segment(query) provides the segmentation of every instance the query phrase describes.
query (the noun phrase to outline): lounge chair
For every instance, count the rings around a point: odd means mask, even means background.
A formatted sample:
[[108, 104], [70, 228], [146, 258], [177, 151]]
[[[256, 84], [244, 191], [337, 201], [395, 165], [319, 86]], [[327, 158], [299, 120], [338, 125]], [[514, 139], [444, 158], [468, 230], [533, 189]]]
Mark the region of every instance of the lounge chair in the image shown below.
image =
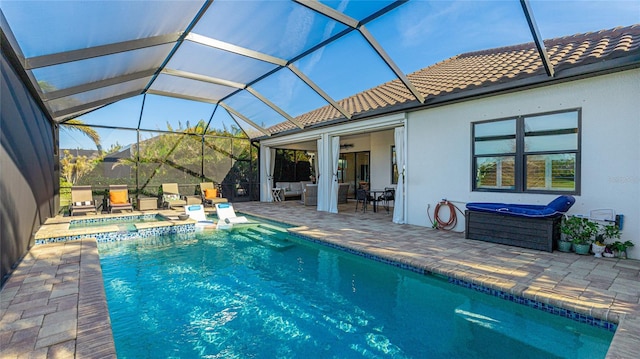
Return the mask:
[[202, 202], [206, 207], [207, 203], [213, 207], [217, 203], [226, 203], [229, 201], [225, 198], [223, 198], [221, 192], [215, 187], [213, 182], [203, 182], [199, 184], [201, 194]]
[[92, 191], [92, 187], [89, 185], [85, 185], [83, 186], [72, 186], [71, 191], [71, 196], [70, 215], [73, 216], [77, 214], [85, 214], [91, 212], [95, 212], [97, 215], [97, 209], [95, 200], [93, 198]]
[[196, 229], [201, 230], [207, 228], [214, 228], [214, 222], [207, 219], [206, 214], [204, 210], [204, 206], [201, 204], [197, 204], [195, 205], [187, 205], [183, 208], [185, 208], [185, 213], [192, 219], [196, 221]]
[[232, 203], [217, 203], [215, 206], [217, 215], [220, 221], [233, 224], [242, 223], [247, 223], [250, 221], [246, 217], [242, 216], [237, 216], [233, 207]]
[[180, 195], [177, 183], [163, 183], [162, 186], [162, 192], [163, 190], [162, 198], [163, 206], [170, 209], [176, 207], [183, 207], [188, 203], [185, 197]]
[[233, 207], [232, 203], [216, 203], [215, 206], [217, 215], [219, 219], [217, 225], [217, 229], [230, 229], [238, 225], [242, 226], [249, 225], [259, 225], [259, 223], [250, 221], [244, 216], [237, 216]]
[[127, 185], [109, 185], [109, 196], [107, 200], [107, 206], [109, 213], [113, 213], [115, 211], [127, 211], [125, 210], [133, 211], [132, 200], [129, 196], [128, 189]]

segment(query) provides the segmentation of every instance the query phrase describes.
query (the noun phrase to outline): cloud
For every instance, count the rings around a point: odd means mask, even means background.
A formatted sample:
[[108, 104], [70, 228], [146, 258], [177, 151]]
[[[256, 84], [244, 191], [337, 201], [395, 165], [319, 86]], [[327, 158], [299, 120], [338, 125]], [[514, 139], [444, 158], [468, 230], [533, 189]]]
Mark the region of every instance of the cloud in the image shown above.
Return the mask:
[[[300, 67], [301, 71], [307, 75], [313, 72], [318, 63], [322, 60], [324, 52], [324, 47], [317, 50], [311, 54], [306, 57], [303, 62], [305, 64]], [[337, 24], [337, 22], [333, 21], [328, 21], [323, 30], [322, 39], [327, 39], [332, 35]], [[343, 0], [338, 6], [337, 11], [343, 12], [346, 8], [350, 1], [351, 0]]]
[[[324, 51], [324, 47], [319, 49], [309, 56], [304, 66], [301, 70], [306, 74], [312, 72], [315, 67], [321, 60], [323, 56]], [[325, 25], [322, 38], [326, 39], [331, 36], [338, 22], [330, 21]], [[350, 2], [350, 0], [341, 1], [336, 10], [343, 13]]]
[[443, 26], [452, 26], [452, 18], [460, 18], [464, 8], [461, 1], [445, 2], [432, 2], [416, 1], [400, 8], [401, 13], [395, 16], [395, 23], [403, 43], [403, 46], [409, 46], [414, 47], [416, 43], [421, 43], [443, 29]]
[[296, 54], [301, 52], [305, 47], [308, 38], [312, 30], [313, 20], [313, 14], [312, 14], [302, 6], [297, 6], [287, 15], [287, 23], [285, 29], [285, 36], [279, 44], [279, 49], [278, 53], [289, 53]]

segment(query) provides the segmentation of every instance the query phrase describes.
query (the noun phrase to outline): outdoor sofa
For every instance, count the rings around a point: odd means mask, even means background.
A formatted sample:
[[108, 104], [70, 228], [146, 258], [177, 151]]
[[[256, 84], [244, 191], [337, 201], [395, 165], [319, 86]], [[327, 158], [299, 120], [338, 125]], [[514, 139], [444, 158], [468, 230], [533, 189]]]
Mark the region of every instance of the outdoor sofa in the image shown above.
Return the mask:
[[282, 190], [281, 195], [283, 200], [290, 198], [301, 198], [304, 188], [305, 184], [310, 184], [313, 182], [307, 181], [300, 181], [296, 182], [276, 182], [275, 188], [279, 188]]

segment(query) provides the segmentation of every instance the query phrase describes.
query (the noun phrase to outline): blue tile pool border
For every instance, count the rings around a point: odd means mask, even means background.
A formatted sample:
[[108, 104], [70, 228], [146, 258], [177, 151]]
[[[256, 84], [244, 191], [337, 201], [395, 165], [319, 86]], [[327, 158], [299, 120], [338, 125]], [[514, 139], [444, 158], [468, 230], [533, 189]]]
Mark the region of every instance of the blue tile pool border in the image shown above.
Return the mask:
[[97, 242], [113, 242], [165, 235], [173, 234], [194, 233], [196, 230], [195, 223], [190, 223], [188, 224], [176, 224], [169, 226], [163, 226], [138, 229], [135, 231], [116, 231], [95, 233], [87, 234], [69, 235], [36, 240], [35, 243], [37, 245], [77, 240], [89, 238], [95, 238]]
[[291, 235], [298, 238], [339, 250], [362, 257], [399, 268], [420, 274], [434, 276], [442, 278], [452, 284], [497, 297], [501, 299], [505, 300], [566, 318], [612, 332], [617, 330], [618, 324], [608, 321], [549, 304], [526, 298], [499, 290], [490, 288], [463, 280], [435, 273], [423, 268], [420, 268], [412, 265], [347, 247], [306, 236], [302, 234], [289, 231]]
[[163, 221], [162, 217], [157, 214], [153, 213], [154, 214], [145, 214], [125, 215], [109, 217], [103, 217], [80, 219], [73, 219], [69, 221], [70, 226], [73, 225], [83, 224], [104, 223], [117, 222], [135, 220], [149, 220], [158, 219], [159, 221]]
[[613, 332], [617, 331], [617, 324], [615, 323], [593, 317], [594, 316], [587, 315], [534, 300], [515, 295], [499, 290], [489, 288], [463, 280], [448, 277], [448, 282], [460, 286], [479, 292], [490, 295], [519, 304], [525, 305], [537, 310], [541, 310], [545, 312], [567, 318], [582, 323], [586, 324]]

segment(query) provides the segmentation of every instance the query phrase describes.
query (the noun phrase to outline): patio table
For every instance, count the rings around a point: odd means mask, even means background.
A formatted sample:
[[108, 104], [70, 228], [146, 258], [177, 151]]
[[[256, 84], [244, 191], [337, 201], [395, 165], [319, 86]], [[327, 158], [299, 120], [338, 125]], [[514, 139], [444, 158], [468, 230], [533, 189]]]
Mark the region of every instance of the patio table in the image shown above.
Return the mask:
[[278, 187], [274, 187], [276, 188], [272, 188], [272, 193], [273, 199], [275, 202], [279, 202], [283, 200], [282, 195], [283, 189]]
[[383, 189], [374, 189], [368, 191], [368, 195], [372, 196], [369, 198], [374, 198], [370, 201], [373, 203], [373, 211], [376, 212], [377, 212], [378, 206], [378, 199], [379, 195], [381, 195], [386, 191]]
[[139, 198], [138, 199], [138, 210], [154, 210], [158, 208], [157, 206], [158, 200], [157, 198], [153, 197], [141, 197]]

